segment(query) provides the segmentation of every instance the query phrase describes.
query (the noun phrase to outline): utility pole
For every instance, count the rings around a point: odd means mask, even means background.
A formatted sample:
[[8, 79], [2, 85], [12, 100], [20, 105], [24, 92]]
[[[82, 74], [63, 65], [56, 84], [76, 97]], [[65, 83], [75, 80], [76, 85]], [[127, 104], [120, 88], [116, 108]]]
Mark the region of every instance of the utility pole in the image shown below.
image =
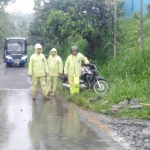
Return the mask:
[[140, 48], [142, 52], [143, 50], [143, 0], [140, 0]]
[[114, 0], [114, 60], [116, 58], [117, 48], [117, 0]]

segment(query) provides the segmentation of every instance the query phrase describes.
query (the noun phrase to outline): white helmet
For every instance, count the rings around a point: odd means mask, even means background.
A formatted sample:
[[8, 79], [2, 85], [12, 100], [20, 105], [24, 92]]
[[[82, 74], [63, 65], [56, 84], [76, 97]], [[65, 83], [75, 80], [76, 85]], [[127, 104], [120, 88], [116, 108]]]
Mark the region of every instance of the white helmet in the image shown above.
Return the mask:
[[52, 53], [52, 51], [55, 52], [57, 51], [56, 48], [52, 48], [51, 51]]
[[37, 49], [39, 48], [42, 49], [42, 45], [38, 43], [37, 43], [34, 48]]

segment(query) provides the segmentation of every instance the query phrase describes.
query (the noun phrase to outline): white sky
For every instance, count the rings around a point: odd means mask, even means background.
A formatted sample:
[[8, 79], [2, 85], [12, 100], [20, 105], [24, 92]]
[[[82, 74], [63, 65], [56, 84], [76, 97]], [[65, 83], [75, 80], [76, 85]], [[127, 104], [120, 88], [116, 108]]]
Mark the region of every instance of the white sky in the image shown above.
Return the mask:
[[5, 10], [11, 12], [19, 12], [17, 11], [24, 13], [33, 13], [34, 11], [33, 10], [34, 4], [34, 0], [16, 0], [16, 2], [12, 4], [7, 6]]

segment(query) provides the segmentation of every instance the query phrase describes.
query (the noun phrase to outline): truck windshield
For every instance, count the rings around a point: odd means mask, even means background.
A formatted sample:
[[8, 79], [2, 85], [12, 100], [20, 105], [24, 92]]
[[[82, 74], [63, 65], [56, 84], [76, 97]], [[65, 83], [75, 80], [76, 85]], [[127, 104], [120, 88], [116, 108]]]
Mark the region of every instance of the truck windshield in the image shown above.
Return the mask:
[[12, 43], [7, 43], [8, 51], [23, 51], [25, 46], [24, 47], [24, 43], [22, 42], [13, 43], [11, 42]]
[[6, 54], [23, 54], [25, 51], [25, 41], [23, 40], [8, 40], [6, 44], [6, 48], [7, 46], [6, 50]]
[[14, 59], [22, 59], [20, 58], [24, 55], [27, 55], [27, 42], [26, 38], [6, 38], [5, 41], [4, 51], [4, 55], [12, 55], [10, 56]]

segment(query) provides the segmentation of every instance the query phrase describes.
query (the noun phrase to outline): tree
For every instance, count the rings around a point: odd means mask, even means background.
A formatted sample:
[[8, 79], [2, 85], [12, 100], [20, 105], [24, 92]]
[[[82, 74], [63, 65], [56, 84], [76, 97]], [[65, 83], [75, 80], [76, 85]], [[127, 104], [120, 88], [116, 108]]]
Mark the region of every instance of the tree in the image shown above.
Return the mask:
[[114, 60], [116, 58], [117, 48], [117, 0], [114, 0]]
[[[112, 1], [108, 0], [75, 0], [77, 1], [71, 0], [62, 0], [44, 1], [36, 0], [35, 3], [36, 13], [36, 17], [30, 29], [31, 33], [30, 35], [33, 40], [32, 35], [32, 34], [34, 30], [38, 31], [35, 33], [34, 31], [34, 36], [38, 36], [39, 38], [39, 34], [40, 32], [40, 36], [44, 38], [47, 42], [52, 41], [56, 41], [60, 43], [58, 44], [64, 44], [70, 36], [72, 36], [81, 35], [83, 39], [84, 39], [88, 42], [89, 48], [86, 53], [91, 55], [88, 56], [94, 58], [100, 50], [104, 42], [103, 38], [108, 36], [108, 37], [113, 40], [113, 32], [109, 32], [113, 30], [114, 14], [114, 5]], [[123, 6], [118, 2], [116, 7], [120, 10], [120, 8]], [[121, 11], [117, 11], [119, 17]], [[105, 46], [105, 50], [108, 50], [107, 46]], [[36, 21], [39, 25], [37, 28]], [[113, 49], [113, 47], [112, 47], [108, 49]], [[92, 54], [91, 52], [92, 49]]]
[[14, 30], [14, 24], [10, 21], [9, 16], [5, 11], [4, 8], [4, 6], [8, 5], [10, 3], [14, 2], [14, 0], [0, 0], [0, 47], [3, 47], [4, 39], [5, 38], [7, 34], [11, 34], [12, 32], [10, 31]]
[[143, 50], [143, 0], [140, 0], [140, 48], [142, 52]]
[[4, 43], [4, 39], [8, 36], [12, 36], [15, 35], [15, 27], [13, 21], [12, 23], [9, 17], [9, 13], [8, 15], [4, 10], [5, 9], [0, 9], [0, 43], [1, 47], [2, 47]]

